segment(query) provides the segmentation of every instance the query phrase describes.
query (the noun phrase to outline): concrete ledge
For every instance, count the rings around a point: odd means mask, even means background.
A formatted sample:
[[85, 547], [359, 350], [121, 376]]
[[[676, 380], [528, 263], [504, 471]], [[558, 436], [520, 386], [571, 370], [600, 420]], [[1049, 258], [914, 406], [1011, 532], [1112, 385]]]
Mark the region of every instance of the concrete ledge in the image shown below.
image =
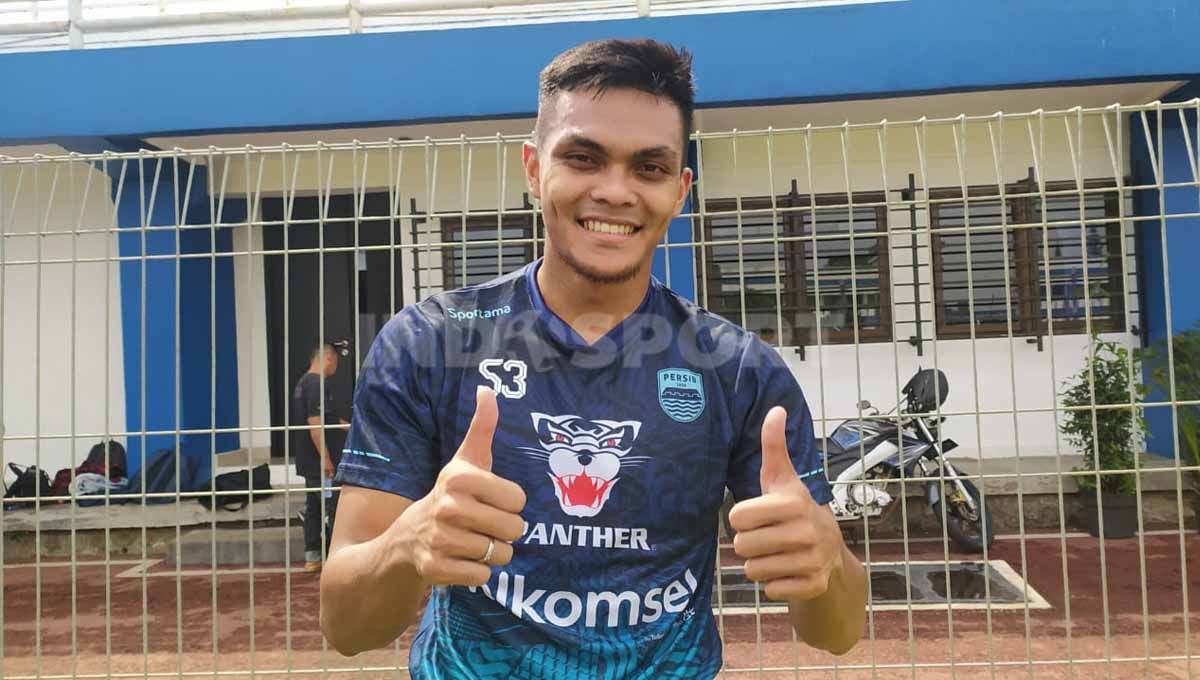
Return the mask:
[[[1075, 454], [1061, 456], [995, 457], [981, 459], [950, 456], [950, 461], [959, 469], [970, 475], [982, 475], [984, 493], [1002, 495], [1029, 494], [1057, 493], [1060, 476], [1064, 493], [1075, 493], [1078, 489], [1076, 481], [1078, 475], [1072, 471], [1083, 464], [1083, 456]], [[1191, 488], [1191, 471], [1177, 471], [1174, 459], [1142, 454], [1138, 459], [1143, 492], [1174, 491], [1181, 481], [1184, 490]]]
[[241, 565], [249, 564], [252, 551], [254, 563], [275, 564], [303, 562], [305, 558], [303, 527], [297, 523], [287, 527], [281, 526], [255, 527], [252, 534], [247, 528], [197, 528], [190, 531], [167, 548], [165, 560], [166, 565], [201, 566], [214, 566], [214, 552], [216, 566]]
[[271, 490], [255, 493], [253, 504], [236, 511], [206, 509], [194, 496], [181, 498], [179, 502], [143, 506], [135, 503], [117, 505], [81, 507], [66, 501], [48, 502], [44, 499], [40, 508], [6, 510], [1, 520], [4, 533], [43, 531], [69, 531], [73, 528], [77, 531], [112, 529], [169, 528], [179, 526], [211, 525], [215, 523], [281, 520], [289, 513], [294, 517], [304, 504], [304, 480], [296, 476], [290, 466], [271, 465]]

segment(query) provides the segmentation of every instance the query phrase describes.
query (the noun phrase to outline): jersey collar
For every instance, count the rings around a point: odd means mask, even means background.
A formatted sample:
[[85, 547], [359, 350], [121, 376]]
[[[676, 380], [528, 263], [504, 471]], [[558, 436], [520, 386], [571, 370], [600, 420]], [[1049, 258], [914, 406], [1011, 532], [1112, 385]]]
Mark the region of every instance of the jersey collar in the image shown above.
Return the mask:
[[599, 352], [608, 347], [620, 351], [625, 345], [626, 335], [625, 331], [630, 322], [631, 317], [644, 313], [650, 308], [655, 297], [660, 294], [661, 283], [652, 275], [643, 300], [630, 316], [623, 320], [593, 344], [589, 345], [577, 332], [546, 305], [537, 282], [537, 272], [543, 262], [541, 257], [526, 266], [525, 277], [530, 299], [531, 308], [537, 312], [539, 322], [551, 340], [564, 349], [572, 351]]

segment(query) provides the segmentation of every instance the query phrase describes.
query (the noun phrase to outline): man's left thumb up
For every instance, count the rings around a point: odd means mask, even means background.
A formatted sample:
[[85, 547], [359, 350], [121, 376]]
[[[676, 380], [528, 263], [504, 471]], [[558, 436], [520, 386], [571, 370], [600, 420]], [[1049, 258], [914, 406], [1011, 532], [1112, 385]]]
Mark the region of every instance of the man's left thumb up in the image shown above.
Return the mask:
[[787, 449], [786, 434], [787, 411], [782, 407], [777, 405], [769, 411], [763, 422], [761, 432], [761, 451], [762, 455], [760, 480], [762, 493], [767, 494], [797, 478]]

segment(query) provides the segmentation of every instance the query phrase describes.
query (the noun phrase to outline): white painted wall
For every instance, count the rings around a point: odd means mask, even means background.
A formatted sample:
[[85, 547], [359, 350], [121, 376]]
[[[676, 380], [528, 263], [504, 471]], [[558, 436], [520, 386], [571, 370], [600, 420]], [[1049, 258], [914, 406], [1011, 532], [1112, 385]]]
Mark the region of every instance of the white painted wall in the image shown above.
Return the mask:
[[[866, 129], [747, 133], [702, 141], [700, 175], [705, 199], [786, 194], [794, 178], [801, 194], [878, 191], [903, 186], [912, 171], [919, 185], [935, 187], [1008, 183], [1024, 178], [1034, 164], [1047, 181], [1106, 178], [1127, 172], [1127, 132], [1116, 118], [1090, 114], [1078, 117], [1073, 114], [997, 122], [897, 124]], [[854, 403], [863, 398], [890, 408], [900, 387], [919, 366], [937, 365], [949, 374], [951, 389], [946, 411], [967, 413], [949, 417], [946, 432], [960, 443], [959, 456], [1038, 456], [1070, 451], [1056, 433], [1051, 409], [1064, 379], [1081, 367], [1085, 337], [1070, 335], [1047, 339], [1043, 352], [1023, 339], [944, 340], [926, 344], [923, 358], [907, 342], [808, 347], [806, 362], [789, 349], [784, 353], [810, 399], [815, 417], [829, 419], [829, 426], [856, 414]], [[520, 162], [520, 142], [448, 140], [369, 150], [290, 152], [285, 166], [274, 152], [254, 158], [250, 164], [230, 163], [227, 188], [250, 186], [264, 194], [398, 190], [398, 213], [409, 213], [409, 198], [416, 197], [419, 211], [435, 211], [455, 220], [466, 205], [471, 212], [518, 208], [526, 188]], [[905, 234], [894, 237], [890, 261], [894, 302], [912, 302], [912, 254]], [[436, 270], [441, 254], [419, 246], [441, 238], [432, 232], [420, 236], [414, 250], [408, 220], [401, 220], [406, 273], [414, 257], [435, 270], [423, 283], [423, 295], [440, 284]], [[932, 274], [928, 265], [927, 237], [921, 234], [921, 296], [925, 338], [933, 337]], [[912, 320], [915, 306], [902, 304], [893, 308], [894, 321]], [[892, 225], [907, 226], [903, 214], [891, 212]], [[896, 338], [908, 338], [912, 325], [896, 328]], [[242, 401], [266, 404], [264, 391]], [[1130, 345], [1133, 335], [1122, 333], [1109, 336]], [[255, 315], [262, 315], [261, 298], [252, 300]], [[239, 304], [259, 293], [239, 293]]]
[[[105, 432], [121, 432], [126, 429], [118, 264], [107, 259], [117, 256], [116, 236], [108, 232], [114, 223], [110, 181], [104, 173], [80, 162], [30, 165], [0, 164], [0, 233], [3, 239], [0, 275], [3, 303], [0, 351], [2, 366], [3, 460], [25, 465], [36, 462], [52, 476], [59, 469], [77, 465]], [[0, 154], [15, 157], [65, 153], [58, 147], [0, 148]], [[6, 465], [6, 480], [12, 479]]]
[[236, 309], [239, 409], [239, 427], [245, 428], [240, 435], [240, 446], [249, 450], [270, 448], [270, 415], [267, 387], [268, 383], [267, 334], [266, 324], [263, 255], [254, 253], [262, 249], [261, 230], [238, 226], [232, 228], [232, 250], [239, 254], [234, 256], [234, 289]]

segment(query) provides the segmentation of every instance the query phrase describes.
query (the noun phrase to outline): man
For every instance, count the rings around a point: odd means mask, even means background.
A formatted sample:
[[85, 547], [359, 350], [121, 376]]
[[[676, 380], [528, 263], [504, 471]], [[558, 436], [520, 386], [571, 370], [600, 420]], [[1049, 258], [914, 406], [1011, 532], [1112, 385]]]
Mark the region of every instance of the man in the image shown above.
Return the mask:
[[[328, 442], [337, 431], [326, 431], [325, 424], [348, 424], [336, 409], [328, 379], [336, 374], [338, 367], [338, 354], [331, 343], [326, 342], [319, 345], [311, 352], [309, 369], [297, 382], [292, 395], [292, 425], [305, 424], [309, 427], [292, 430], [292, 450], [297, 474], [304, 478], [307, 490], [304, 514], [305, 570], [311, 572], [321, 571], [323, 557], [322, 518], [332, 524], [335, 514], [337, 493], [326, 496], [322, 513], [322, 490], [332, 482], [340, 456], [331, 452]], [[324, 379], [324, 407], [321, 398]]]
[[730, 520], [738, 531], [735, 549], [769, 598], [787, 601], [798, 636], [815, 646], [842, 654], [859, 639], [865, 621], [865, 572], [844, 544], [827, 502], [830, 496], [802, 392], [778, 355], [753, 335], [679, 297], [650, 277], [652, 254], [689, 193], [692, 176], [685, 162], [694, 106], [688, 54], [650, 41], [604, 41], [584, 44], [560, 55], [541, 73], [538, 123], [523, 156], [530, 191], [540, 200], [548, 240], [544, 258], [487, 284], [441, 294], [403, 310], [379, 333], [359, 378], [353, 422], [339, 472], [344, 488], [330, 559], [322, 578], [322, 630], [335, 648], [346, 655], [388, 645], [418, 618], [425, 593], [433, 589], [412, 645], [409, 669], [418, 678], [713, 678], [722, 665], [721, 647], [711, 604], [719, 507], [727, 485], [739, 500]]

